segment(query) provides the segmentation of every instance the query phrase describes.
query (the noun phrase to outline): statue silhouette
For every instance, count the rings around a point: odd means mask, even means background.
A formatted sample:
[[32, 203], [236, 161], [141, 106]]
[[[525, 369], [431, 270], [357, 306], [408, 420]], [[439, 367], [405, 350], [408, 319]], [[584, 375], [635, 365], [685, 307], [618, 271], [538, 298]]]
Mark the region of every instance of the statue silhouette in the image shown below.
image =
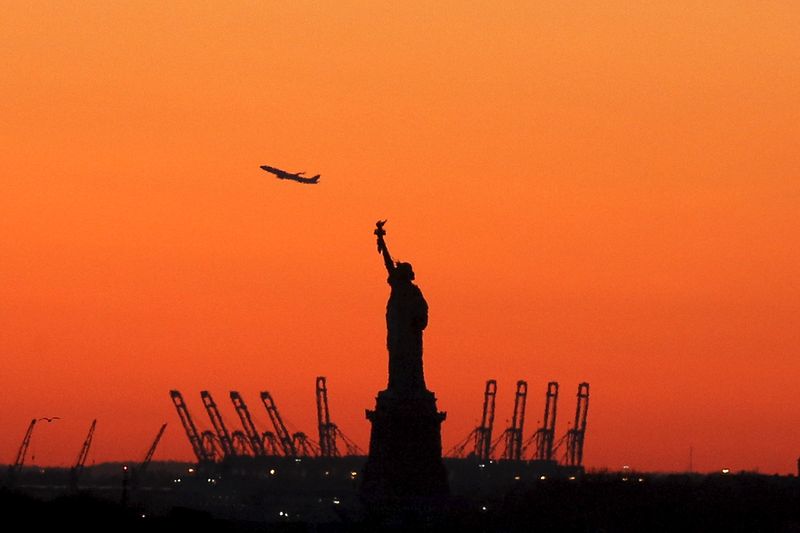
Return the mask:
[[392, 289], [387, 305], [386, 315], [387, 329], [387, 347], [389, 355], [389, 371], [388, 390], [398, 395], [413, 395], [426, 391], [423, 369], [423, 347], [422, 334], [428, 322], [428, 306], [419, 287], [412, 282], [415, 278], [411, 264], [402, 262], [394, 263], [384, 240], [385, 231], [383, 227], [386, 221], [378, 221], [376, 227], [378, 252], [382, 254], [388, 275], [387, 281]]
[[426, 388], [423, 371], [423, 332], [428, 322], [428, 306], [419, 288], [413, 283], [414, 273], [411, 264], [393, 261], [385, 242], [384, 221], [378, 221], [374, 232], [377, 237], [377, 249], [384, 259], [391, 291], [386, 310], [389, 377], [387, 389], [377, 392], [375, 410], [366, 410], [366, 416], [371, 425], [369, 454], [364, 467], [360, 493], [371, 520], [377, 520], [375, 530], [384, 530], [380, 525], [385, 519], [389, 523], [406, 520], [405, 516], [428, 517], [443, 505], [449, 492], [447, 472], [442, 461], [441, 426], [447, 413], [437, 411], [435, 394]]

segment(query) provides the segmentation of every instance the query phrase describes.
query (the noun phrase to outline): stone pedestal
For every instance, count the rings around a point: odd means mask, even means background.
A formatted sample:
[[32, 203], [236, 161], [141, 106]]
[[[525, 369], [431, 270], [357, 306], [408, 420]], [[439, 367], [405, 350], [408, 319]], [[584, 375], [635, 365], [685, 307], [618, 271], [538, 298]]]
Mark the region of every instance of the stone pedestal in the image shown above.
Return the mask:
[[368, 460], [364, 468], [361, 489], [361, 497], [368, 509], [374, 514], [383, 514], [416, 508], [421, 510], [442, 503], [449, 492], [447, 474], [442, 460], [441, 425], [447, 413], [437, 411], [435, 395], [426, 389], [415, 393], [399, 394], [389, 389], [378, 393], [375, 410], [367, 410], [366, 415], [372, 425]]

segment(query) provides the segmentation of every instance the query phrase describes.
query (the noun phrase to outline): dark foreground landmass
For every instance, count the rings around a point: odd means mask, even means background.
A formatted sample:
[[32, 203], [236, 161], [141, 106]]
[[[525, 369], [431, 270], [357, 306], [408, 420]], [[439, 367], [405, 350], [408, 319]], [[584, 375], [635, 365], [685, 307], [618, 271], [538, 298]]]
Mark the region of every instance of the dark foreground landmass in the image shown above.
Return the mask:
[[[357, 500], [355, 488], [330, 502], [321, 483], [305, 499], [296, 492], [291, 499], [282, 498], [278, 485], [254, 500], [252, 494], [225, 490], [203, 478], [209, 494], [189, 491], [193, 498], [179, 498], [172, 478], [173, 488], [155, 487], [141, 493], [110, 486], [87, 487], [73, 493], [65, 487], [44, 492], [24, 487], [0, 489], [0, 512], [7, 527], [0, 526], [3, 531], [138, 531], [152, 533], [164, 531], [267, 532], [367, 532], [375, 531], [576, 532], [696, 532], [717, 531], [740, 532], [800, 532], [800, 479], [790, 476], [771, 476], [749, 473], [721, 475], [676, 474], [596, 473], [574, 479], [524, 478], [485, 491], [487, 485], [471, 487], [462, 484], [437, 512], [415, 513], [409, 509], [377, 522], [370, 522]], [[283, 505], [292, 511], [274, 511]], [[296, 509], [307, 509], [305, 516]]]

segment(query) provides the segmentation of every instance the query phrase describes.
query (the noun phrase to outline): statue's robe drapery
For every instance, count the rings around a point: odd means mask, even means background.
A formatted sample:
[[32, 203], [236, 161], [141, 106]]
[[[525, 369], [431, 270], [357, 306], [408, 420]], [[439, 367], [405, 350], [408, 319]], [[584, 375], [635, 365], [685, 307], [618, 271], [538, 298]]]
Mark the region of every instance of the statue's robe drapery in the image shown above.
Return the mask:
[[397, 280], [390, 278], [391, 294], [387, 304], [386, 318], [387, 324], [387, 347], [389, 355], [389, 380], [388, 389], [397, 392], [413, 392], [426, 390], [423, 369], [423, 345], [422, 334], [428, 322], [428, 306], [420, 289], [409, 280]]

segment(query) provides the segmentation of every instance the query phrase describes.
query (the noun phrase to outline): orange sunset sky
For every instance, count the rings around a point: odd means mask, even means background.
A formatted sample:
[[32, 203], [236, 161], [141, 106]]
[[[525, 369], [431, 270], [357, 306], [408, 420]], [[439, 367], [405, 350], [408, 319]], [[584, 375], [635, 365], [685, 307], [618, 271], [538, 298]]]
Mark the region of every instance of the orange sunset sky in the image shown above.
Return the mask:
[[[191, 459], [191, 450], [169, 398], [170, 388], [182, 390], [198, 425], [209, 427], [198, 393], [210, 389], [230, 426], [239, 427], [226, 393], [239, 389], [263, 430], [268, 422], [257, 392], [269, 389], [292, 429], [315, 435], [314, 377], [327, 375], [333, 420], [365, 449], [369, 427], [363, 413], [386, 383], [385, 306], [389, 291], [372, 232], [377, 218], [389, 218], [387, 242], [395, 258], [412, 262], [431, 311], [425, 338], [425, 378], [448, 416], [443, 426], [444, 448], [449, 449], [478, 423], [485, 379], [498, 379], [497, 435], [510, 419], [516, 379], [530, 382], [526, 440], [542, 415], [547, 380], [560, 381], [559, 437], [573, 416], [578, 382], [592, 383], [585, 460], [590, 468], [685, 470], [693, 445], [695, 470], [758, 469], [763, 472], [794, 473], [800, 449], [798, 393], [800, 322], [800, 4], [794, 1], [658, 2], [49, 2], [5, 1], [0, 22], [0, 355], [0, 462], [12, 462], [31, 417], [60, 416], [62, 421], [36, 426], [27, 462], [45, 465], [71, 465], [93, 418], [99, 419], [90, 462], [141, 459], [163, 421], [170, 424], [154, 459]], [[261, 163], [323, 176], [317, 187], [276, 180], [257, 168]]]

